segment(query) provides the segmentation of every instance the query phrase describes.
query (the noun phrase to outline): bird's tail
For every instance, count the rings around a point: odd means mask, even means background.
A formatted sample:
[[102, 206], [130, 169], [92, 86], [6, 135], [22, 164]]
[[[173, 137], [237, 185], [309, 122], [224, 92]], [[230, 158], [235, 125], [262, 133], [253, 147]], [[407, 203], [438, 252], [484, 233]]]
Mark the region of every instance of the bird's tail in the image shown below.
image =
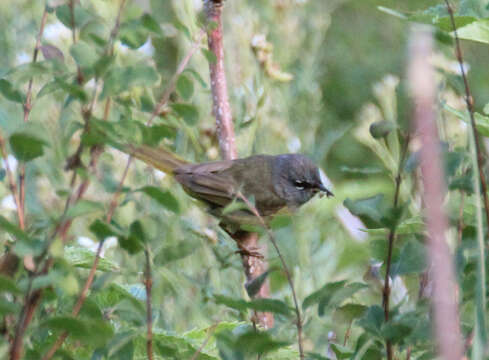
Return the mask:
[[151, 166], [160, 170], [166, 173], [172, 173], [174, 169], [182, 166], [188, 163], [188, 162], [180, 158], [176, 155], [170, 151], [162, 147], [154, 148], [147, 145], [124, 145], [126, 146], [119, 147], [119, 149]]

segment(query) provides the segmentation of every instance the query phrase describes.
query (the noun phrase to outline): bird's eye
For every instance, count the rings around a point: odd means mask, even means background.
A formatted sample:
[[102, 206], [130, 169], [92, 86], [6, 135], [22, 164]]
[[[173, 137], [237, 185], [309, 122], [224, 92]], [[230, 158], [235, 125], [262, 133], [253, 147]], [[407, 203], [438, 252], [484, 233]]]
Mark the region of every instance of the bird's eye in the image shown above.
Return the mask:
[[295, 186], [297, 190], [303, 190], [305, 188], [306, 184], [305, 182], [299, 180], [295, 180], [294, 182], [294, 186]]

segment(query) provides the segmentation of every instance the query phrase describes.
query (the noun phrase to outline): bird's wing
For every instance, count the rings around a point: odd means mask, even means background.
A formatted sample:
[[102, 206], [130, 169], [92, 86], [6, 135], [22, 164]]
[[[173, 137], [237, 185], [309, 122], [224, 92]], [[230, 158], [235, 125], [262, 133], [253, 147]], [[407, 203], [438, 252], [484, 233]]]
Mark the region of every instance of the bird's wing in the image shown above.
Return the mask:
[[176, 179], [184, 188], [188, 192], [193, 196], [214, 205], [225, 206], [235, 198], [238, 186], [235, 181], [225, 170], [229, 169], [233, 165], [233, 161], [218, 161], [209, 163], [185, 165], [174, 170], [174, 174]]

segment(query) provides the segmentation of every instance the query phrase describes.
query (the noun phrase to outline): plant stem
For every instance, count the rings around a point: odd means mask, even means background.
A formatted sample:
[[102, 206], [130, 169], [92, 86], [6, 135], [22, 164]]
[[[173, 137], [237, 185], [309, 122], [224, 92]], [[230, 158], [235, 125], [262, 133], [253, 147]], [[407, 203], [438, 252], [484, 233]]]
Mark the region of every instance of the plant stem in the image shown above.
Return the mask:
[[147, 246], [144, 251], [145, 255], [145, 261], [146, 263], [145, 268], [144, 279], [144, 283], [146, 290], [146, 301], [147, 323], [147, 335], [146, 344], [147, 356], [149, 360], [153, 360], [153, 351], [152, 328], [152, 284], [153, 282], [151, 272], [151, 263], [150, 254]]

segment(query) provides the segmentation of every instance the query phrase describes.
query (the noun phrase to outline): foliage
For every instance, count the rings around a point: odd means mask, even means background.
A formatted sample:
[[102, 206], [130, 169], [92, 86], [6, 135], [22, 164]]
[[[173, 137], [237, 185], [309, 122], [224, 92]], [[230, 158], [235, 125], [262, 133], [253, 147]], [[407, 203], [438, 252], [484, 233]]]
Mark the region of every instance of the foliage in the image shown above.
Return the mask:
[[[148, 126], [149, 119], [203, 25], [202, 3], [194, 0], [126, 2], [119, 27], [114, 27], [120, 1], [82, 0], [71, 10], [69, 1], [46, 1], [47, 21], [36, 62], [30, 61], [44, 8], [43, 2], [14, 0], [0, 2], [1, 35], [0, 80], [0, 136], [6, 148], [0, 171], [0, 246], [22, 258], [12, 277], [0, 276], [0, 313], [3, 317], [0, 357], [5, 358], [27, 291], [42, 290], [42, 297], [24, 339], [25, 359], [40, 359], [65, 331], [68, 337], [55, 356], [68, 359], [146, 359], [146, 289], [144, 285], [144, 251], [149, 251], [152, 271], [153, 347], [156, 359], [257, 359], [298, 359], [291, 294], [277, 258], [269, 251], [270, 271], [256, 282], [244, 286], [241, 263], [234, 243], [202, 206], [191, 199], [171, 178], [134, 160], [123, 186], [118, 188], [128, 157], [114, 148], [114, 141], [163, 145], [189, 161], [215, 160], [218, 154], [207, 64], [215, 60], [203, 41], [176, 83], [167, 103]], [[403, 73], [409, 24], [415, 21], [433, 26], [438, 46], [432, 60], [436, 67], [439, 93], [437, 119], [441, 136], [447, 188], [444, 201], [450, 221], [448, 240], [453, 251], [459, 285], [460, 313], [463, 335], [469, 337], [478, 318], [488, 316], [474, 311], [481, 271], [477, 266], [477, 233], [476, 208], [462, 81], [454, 57], [449, 18], [443, 2], [412, 1], [402, 5], [392, 0], [345, 1], [273, 1], [261, 2], [226, 1], [224, 6], [226, 65], [239, 154], [305, 152], [324, 168], [335, 185], [335, 199], [314, 199], [291, 216], [281, 215], [270, 224], [292, 273], [304, 316], [305, 348], [309, 359], [383, 359], [387, 339], [395, 346], [396, 358], [433, 359], [435, 348], [431, 335], [429, 265], [426, 260], [425, 229], [418, 175], [419, 155], [416, 140], [405, 147], [411, 111]], [[475, 100], [477, 128], [484, 138], [489, 136], [489, 123], [486, 61], [488, 9], [477, 1], [459, 1], [455, 21], [467, 55]], [[388, 322], [381, 306], [388, 233], [396, 232], [391, 267], [391, 308]], [[16, 182], [25, 167], [25, 229], [19, 224], [7, 172], [7, 164]], [[104, 250], [80, 314], [72, 313], [102, 242]], [[253, 329], [250, 318], [257, 311], [270, 311], [276, 316], [274, 329]], [[53, 262], [49, 272], [34, 276], [26, 264], [50, 257]], [[266, 279], [271, 282], [271, 299], [249, 299]], [[401, 174], [398, 205], [393, 205], [397, 173]], [[114, 195], [119, 202], [113, 216], [107, 217]], [[469, 352], [478, 355], [485, 345], [476, 342]], [[58, 230], [66, 220], [70, 223], [65, 237]], [[79, 200], [76, 193], [85, 182], [87, 187]], [[32, 110], [24, 106], [31, 95]]]

